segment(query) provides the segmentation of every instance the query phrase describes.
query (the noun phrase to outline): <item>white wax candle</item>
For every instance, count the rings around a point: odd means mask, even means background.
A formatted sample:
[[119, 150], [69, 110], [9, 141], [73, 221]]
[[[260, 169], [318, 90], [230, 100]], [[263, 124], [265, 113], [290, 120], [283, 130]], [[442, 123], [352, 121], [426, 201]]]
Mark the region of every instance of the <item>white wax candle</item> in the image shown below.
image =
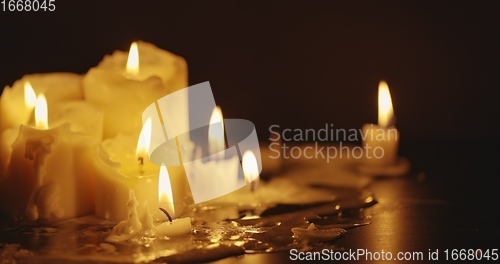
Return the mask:
[[6, 86], [3, 90], [0, 100], [0, 131], [12, 127], [17, 127], [22, 124], [28, 124], [32, 115], [33, 107], [27, 107], [25, 104], [25, 84], [29, 83], [33, 89], [36, 95], [44, 94], [47, 99], [48, 106], [55, 103], [70, 100], [77, 100], [83, 98], [82, 85], [81, 80], [82, 76], [74, 73], [62, 73], [54, 73], [32, 74], [26, 75], [12, 84], [12, 87]]
[[235, 147], [226, 150], [228, 156], [220, 156], [217, 152], [216, 154], [189, 162], [184, 162], [184, 167], [186, 171], [194, 200], [197, 203], [204, 202], [227, 194], [237, 190], [245, 185], [245, 180], [239, 181], [239, 174], [243, 175], [240, 165], [240, 162]]
[[187, 217], [183, 217], [185, 218], [172, 219], [174, 220], [172, 222], [168, 221], [162, 223], [156, 226], [156, 231], [158, 236], [163, 236], [172, 237], [184, 235], [187, 235], [191, 233], [191, 218]]
[[12, 147], [12, 152], [9, 164], [4, 179], [0, 183], [1, 209], [11, 214], [24, 215], [31, 220], [42, 219], [69, 218], [81, 216], [92, 213], [94, 205], [94, 167], [92, 161], [92, 148], [97, 143], [94, 138], [83, 134], [70, 132], [69, 123], [50, 129], [37, 129], [25, 126], [21, 126], [19, 134]]
[[105, 239], [106, 241], [115, 243], [128, 241], [134, 243], [141, 241], [145, 238], [149, 239], [153, 238], [166, 239], [177, 236], [188, 235], [191, 233], [191, 221], [190, 217], [175, 219], [172, 222], [168, 221], [155, 226], [147, 202], [143, 204], [142, 209], [143, 213], [141, 215], [138, 210], [139, 204], [134, 190], [129, 190], [129, 199], [126, 205], [122, 205], [127, 211], [127, 218], [114, 226], [110, 234]]
[[399, 132], [394, 126], [394, 117], [391, 98], [388, 87], [386, 82], [381, 81], [379, 85], [379, 125], [369, 124], [363, 125], [362, 130], [364, 158], [364, 162], [369, 165], [385, 166], [392, 165], [396, 162], [399, 142]]
[[19, 133], [19, 127], [16, 127], [12, 128], [8, 128], [1, 132], [0, 137], [0, 181], [2, 180], [6, 172], [6, 170], [10, 160], [12, 151], [12, 145], [17, 137]]
[[95, 137], [97, 141], [101, 141], [103, 136], [103, 124], [104, 114], [98, 107], [89, 102], [81, 100], [76, 101], [67, 101], [54, 104], [54, 107], [49, 107], [49, 114], [51, 122], [50, 125], [55, 126], [65, 123], [69, 123], [71, 131], [82, 133]]
[[149, 43], [138, 41], [138, 62], [132, 65], [139, 66], [138, 70], [126, 70], [129, 53], [122, 51], [115, 51], [112, 55], [108, 55], [95, 67], [90, 69], [84, 77], [83, 82], [85, 99], [96, 104], [104, 111], [104, 138], [113, 138], [119, 133], [127, 134], [140, 132], [142, 121], [142, 113], [147, 106], [168, 93], [187, 87], [187, 67], [184, 59]]
[[114, 221], [118, 221], [127, 219], [127, 208], [123, 206], [129, 199], [129, 191], [133, 190], [138, 201], [142, 205], [146, 200], [151, 208], [158, 208], [158, 175], [160, 167], [148, 161], [146, 156], [142, 158], [146, 159], [141, 167], [136, 156], [136, 151], [138, 135], [124, 135], [120, 134], [114, 138], [102, 141], [102, 147], [96, 149], [94, 155], [94, 160], [96, 167], [96, 194], [95, 213], [97, 217]]

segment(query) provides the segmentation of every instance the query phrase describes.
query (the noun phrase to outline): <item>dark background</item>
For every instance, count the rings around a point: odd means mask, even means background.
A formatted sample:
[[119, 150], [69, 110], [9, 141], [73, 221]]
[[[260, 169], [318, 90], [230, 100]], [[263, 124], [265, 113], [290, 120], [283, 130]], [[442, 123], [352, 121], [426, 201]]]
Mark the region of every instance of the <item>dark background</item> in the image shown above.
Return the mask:
[[[410, 157], [413, 172], [409, 178], [392, 181], [384, 180], [374, 184], [375, 195], [393, 201], [408, 201], [390, 215], [405, 225], [398, 229], [383, 217], [374, 217], [374, 224], [354, 231], [341, 242], [347, 247], [359, 248], [389, 240], [408, 250], [431, 248], [498, 246], [498, 222], [492, 214], [498, 200], [498, 127], [499, 115], [498, 90], [500, 86], [500, 1], [216, 1], [56, 1], [56, 12], [0, 12], [0, 86], [9, 85], [27, 73], [63, 71], [84, 73], [116, 49], [127, 50], [131, 42], [139, 39], [150, 42], [185, 58], [188, 64], [190, 85], [210, 80], [216, 101], [221, 107], [225, 118], [242, 118], [254, 121], [260, 139], [267, 139], [269, 125], [276, 124], [284, 128], [324, 128], [325, 123], [333, 123], [336, 128], [359, 128], [365, 123], [377, 123], [377, 85], [382, 78], [388, 82], [401, 135], [401, 155]], [[426, 205], [430, 198], [452, 201], [452, 206]]]
[[190, 85], [210, 80], [216, 101], [227, 118], [244, 118], [255, 122], [260, 138], [267, 138], [267, 128], [273, 123], [285, 128], [322, 128], [327, 123], [332, 123], [338, 128], [360, 128], [363, 123], [377, 122], [377, 84], [382, 78], [389, 83], [402, 140], [455, 139], [483, 140], [494, 139], [498, 133], [495, 128], [498, 121], [497, 89], [500, 85], [498, 70], [499, 50], [500, 3], [495, 1], [69, 1], [56, 0], [56, 12], [0, 12], [0, 86], [10, 85], [27, 73], [65, 71], [84, 73], [99, 62], [103, 56], [117, 49], [128, 50], [131, 41], [142, 39], [184, 57], [188, 64]]

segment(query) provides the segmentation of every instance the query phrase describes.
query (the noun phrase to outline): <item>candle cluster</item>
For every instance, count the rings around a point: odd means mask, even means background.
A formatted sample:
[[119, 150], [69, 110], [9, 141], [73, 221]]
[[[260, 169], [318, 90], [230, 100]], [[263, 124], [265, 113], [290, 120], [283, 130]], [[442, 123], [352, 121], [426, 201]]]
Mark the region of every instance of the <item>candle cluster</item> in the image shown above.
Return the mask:
[[151, 208], [158, 207], [158, 175], [161, 167], [148, 161], [148, 155], [148, 143], [138, 134], [148, 134], [147, 127], [142, 125], [142, 113], [145, 108], [159, 98], [187, 86], [187, 65], [183, 58], [143, 41], [133, 43], [129, 52], [117, 51], [105, 57], [85, 74], [61, 73], [27, 74], [10, 86], [5, 87], [0, 98], [0, 211], [31, 220], [49, 220], [70, 218], [93, 214], [101, 218], [118, 221], [128, 218], [126, 204], [132, 189], [140, 202], [148, 201]]

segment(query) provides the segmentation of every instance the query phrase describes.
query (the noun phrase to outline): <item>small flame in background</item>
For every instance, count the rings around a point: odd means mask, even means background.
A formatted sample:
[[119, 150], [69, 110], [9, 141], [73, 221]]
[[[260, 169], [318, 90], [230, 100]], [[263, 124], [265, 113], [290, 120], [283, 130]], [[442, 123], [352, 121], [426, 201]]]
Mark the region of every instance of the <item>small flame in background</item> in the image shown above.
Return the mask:
[[392, 102], [391, 97], [387, 83], [385, 81], [381, 81], [379, 84], [378, 97], [378, 124], [383, 127], [388, 127], [394, 124], [394, 115]]

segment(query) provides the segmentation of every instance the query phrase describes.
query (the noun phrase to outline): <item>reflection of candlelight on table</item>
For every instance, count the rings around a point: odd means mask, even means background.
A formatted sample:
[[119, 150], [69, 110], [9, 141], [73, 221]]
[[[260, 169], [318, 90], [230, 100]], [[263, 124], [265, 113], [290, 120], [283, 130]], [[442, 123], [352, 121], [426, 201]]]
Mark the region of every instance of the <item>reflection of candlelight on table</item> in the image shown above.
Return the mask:
[[209, 155], [213, 155], [218, 153], [222, 155], [225, 154], [222, 152], [226, 149], [225, 138], [224, 125], [223, 116], [220, 107], [216, 106], [213, 111], [210, 119], [209, 126], [208, 135]]

